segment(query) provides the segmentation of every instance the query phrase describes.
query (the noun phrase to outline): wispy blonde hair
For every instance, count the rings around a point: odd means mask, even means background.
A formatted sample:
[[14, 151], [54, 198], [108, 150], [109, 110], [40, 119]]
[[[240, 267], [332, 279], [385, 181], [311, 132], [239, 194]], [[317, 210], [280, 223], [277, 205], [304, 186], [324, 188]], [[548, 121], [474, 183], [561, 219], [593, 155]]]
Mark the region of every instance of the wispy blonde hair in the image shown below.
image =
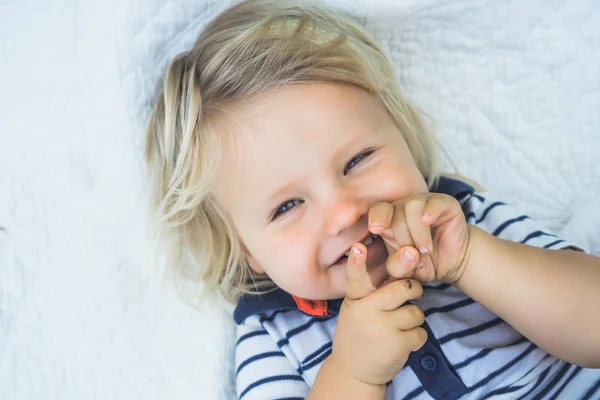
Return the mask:
[[310, 82], [330, 82], [347, 84], [362, 88], [378, 98], [387, 109], [407, 143], [421, 173], [433, 184], [438, 177], [434, 140], [417, 113], [402, 96], [391, 64], [376, 42], [358, 22], [342, 13], [321, 5], [306, 4], [285, 0], [248, 0], [231, 7], [215, 18], [200, 35], [191, 50], [177, 56], [169, 65], [148, 122], [145, 153], [151, 180], [152, 197], [162, 235], [168, 245], [169, 261], [181, 275], [204, 283], [204, 288], [219, 293], [231, 302], [257, 286], [264, 287], [270, 283], [267, 277], [253, 276], [245, 257], [233, 223], [211, 194], [211, 188], [217, 174], [225, 138], [224, 126], [228, 112], [236, 105], [286, 85]]

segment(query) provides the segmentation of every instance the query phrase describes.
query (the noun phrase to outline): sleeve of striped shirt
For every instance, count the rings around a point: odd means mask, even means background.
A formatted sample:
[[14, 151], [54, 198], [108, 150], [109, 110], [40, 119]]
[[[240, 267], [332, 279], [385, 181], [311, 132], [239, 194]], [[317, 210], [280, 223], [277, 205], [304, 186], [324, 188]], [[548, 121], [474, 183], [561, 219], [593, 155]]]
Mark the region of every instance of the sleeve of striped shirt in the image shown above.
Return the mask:
[[303, 399], [309, 394], [309, 387], [296, 368], [291, 363], [259, 321], [251, 317], [237, 327], [237, 339], [235, 355], [236, 363], [236, 386], [238, 399], [243, 400], [288, 399], [286, 400]]
[[571, 248], [583, 251], [582, 247], [559, 237], [533, 220], [528, 216], [520, 212], [513, 207], [484, 195], [480, 193], [475, 193], [463, 201], [462, 206], [468, 223], [474, 224], [495, 236], [504, 239], [537, 247], [551, 249], [560, 249]]

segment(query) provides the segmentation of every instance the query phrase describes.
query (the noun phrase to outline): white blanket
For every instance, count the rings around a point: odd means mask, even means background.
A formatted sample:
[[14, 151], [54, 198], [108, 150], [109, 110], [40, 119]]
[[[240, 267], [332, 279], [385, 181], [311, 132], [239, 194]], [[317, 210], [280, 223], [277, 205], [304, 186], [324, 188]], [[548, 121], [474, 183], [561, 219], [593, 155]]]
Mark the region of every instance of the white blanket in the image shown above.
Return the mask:
[[[197, 310], [183, 304], [155, 261], [155, 245], [147, 234], [142, 148], [144, 119], [158, 78], [169, 58], [190, 44], [203, 25], [225, 5], [225, 1], [177, 0], [29, 1], [5, 0], [0, 6], [0, 296], [0, 399], [224, 399], [232, 397], [231, 370], [232, 325], [228, 313], [214, 303]], [[429, 115], [440, 140], [459, 169], [502, 198], [517, 205], [550, 228], [600, 255], [600, 3], [582, 0], [507, 1], [503, 0], [381, 0], [369, 2], [334, 0], [365, 19], [392, 58], [407, 95]]]

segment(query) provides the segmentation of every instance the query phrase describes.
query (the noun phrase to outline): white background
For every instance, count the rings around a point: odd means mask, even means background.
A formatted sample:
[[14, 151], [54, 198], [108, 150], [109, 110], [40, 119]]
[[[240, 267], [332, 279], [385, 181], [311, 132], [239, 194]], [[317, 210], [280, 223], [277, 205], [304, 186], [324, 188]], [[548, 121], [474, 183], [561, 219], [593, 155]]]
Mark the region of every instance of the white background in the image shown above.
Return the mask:
[[[167, 59], [191, 44], [201, 27], [227, 2], [192, 0], [56, 0], [52, 1], [0, 0], [0, 228], [0, 366], [0, 399], [223, 399], [231, 397], [230, 364], [233, 328], [228, 312], [214, 303], [194, 309], [184, 304], [162, 273], [146, 223], [147, 212], [142, 157], [143, 128], [149, 102]], [[600, 176], [600, 3], [590, 0], [563, 0], [529, 1], [427, 0], [362, 2], [334, 0], [365, 19], [392, 58], [408, 96], [429, 115], [444, 146], [461, 172], [479, 181], [495, 195], [518, 206], [549, 227], [600, 255]]]

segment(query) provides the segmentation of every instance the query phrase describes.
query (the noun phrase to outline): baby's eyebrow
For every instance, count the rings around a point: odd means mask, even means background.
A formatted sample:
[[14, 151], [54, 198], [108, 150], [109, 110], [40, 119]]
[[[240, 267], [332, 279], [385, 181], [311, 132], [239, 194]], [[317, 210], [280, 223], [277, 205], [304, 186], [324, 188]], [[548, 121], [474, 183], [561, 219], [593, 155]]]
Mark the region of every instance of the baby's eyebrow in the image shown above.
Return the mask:
[[277, 188], [273, 190], [267, 195], [266, 200], [268, 203], [272, 203], [283, 196], [286, 193], [288, 193], [292, 191], [297, 185], [297, 181], [293, 180], [277, 187]]

